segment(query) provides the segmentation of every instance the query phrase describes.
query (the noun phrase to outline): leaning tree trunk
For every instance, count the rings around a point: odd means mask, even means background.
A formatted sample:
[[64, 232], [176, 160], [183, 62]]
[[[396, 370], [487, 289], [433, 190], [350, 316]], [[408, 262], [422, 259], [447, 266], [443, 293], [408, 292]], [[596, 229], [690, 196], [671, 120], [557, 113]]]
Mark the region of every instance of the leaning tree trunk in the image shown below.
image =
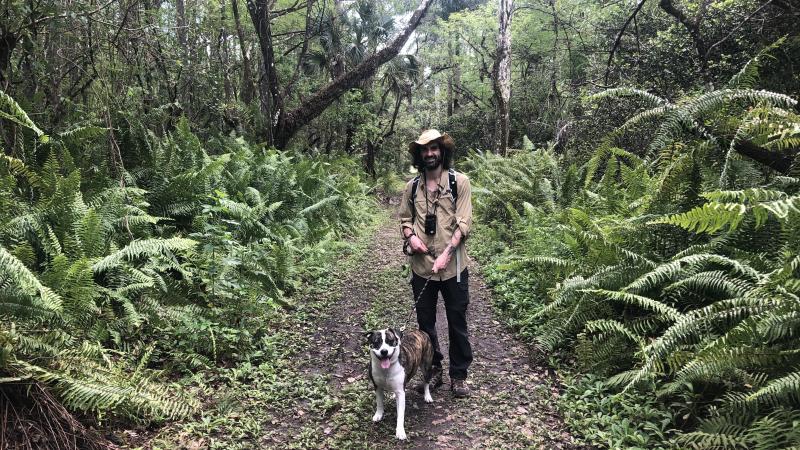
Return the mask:
[[433, 0], [422, 0], [410, 18], [408, 24], [392, 42], [331, 82], [317, 91], [292, 111], [284, 111], [282, 107], [284, 102], [278, 84], [269, 18], [269, 0], [247, 0], [247, 5], [259, 42], [267, 86], [261, 91], [262, 109], [268, 121], [265, 138], [266, 142], [278, 148], [284, 148], [297, 131], [321, 114], [327, 107], [349, 89], [357, 86], [376, 72], [379, 67], [394, 58], [399, 52], [411, 34], [422, 20]]
[[339, 98], [343, 93], [357, 85], [373, 75], [379, 67], [392, 59], [397, 55], [409, 37], [422, 20], [433, 0], [422, 0], [412, 15], [405, 29], [388, 45], [364, 60], [351, 70], [343, 74], [324, 87], [319, 90], [296, 108], [282, 116], [276, 125], [276, 129], [274, 134], [276, 147], [284, 148], [297, 131], [321, 114], [331, 103]]
[[496, 103], [495, 144], [495, 153], [506, 155], [509, 137], [510, 119], [509, 105], [511, 84], [511, 70], [510, 62], [511, 56], [510, 52], [511, 46], [511, 27], [513, 0], [499, 0], [499, 9], [498, 13], [499, 25], [499, 32], [497, 40], [497, 53], [493, 69], [494, 87]]
[[362, 62], [351, 70], [334, 80], [285, 116], [285, 120], [279, 123], [275, 135], [275, 145], [279, 148], [283, 148], [297, 131], [319, 115], [332, 103], [348, 90], [356, 86], [365, 79], [372, 76], [382, 65], [390, 61], [395, 57], [422, 20], [433, 0], [422, 0], [417, 8], [411, 16], [405, 29], [388, 45]]

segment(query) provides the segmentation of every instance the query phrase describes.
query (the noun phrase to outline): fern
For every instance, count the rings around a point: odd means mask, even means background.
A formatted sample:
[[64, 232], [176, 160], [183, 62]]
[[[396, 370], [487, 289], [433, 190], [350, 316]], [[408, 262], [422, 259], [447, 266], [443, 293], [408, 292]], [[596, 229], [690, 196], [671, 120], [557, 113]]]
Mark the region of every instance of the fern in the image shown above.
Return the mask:
[[641, 348], [643, 348], [645, 344], [644, 339], [635, 332], [619, 321], [603, 319], [604, 320], [595, 320], [587, 322], [585, 326], [586, 331], [595, 333], [600, 332], [609, 335], [621, 335], [635, 343]]
[[766, 404], [771, 406], [800, 404], [800, 372], [796, 371], [783, 377], [771, 380], [767, 385], [755, 392], [743, 398], [742, 407], [746, 407], [752, 409], [761, 404]]
[[782, 37], [763, 49], [753, 58], [748, 61], [737, 74], [732, 77], [728, 83], [728, 88], [753, 88], [758, 80], [760, 70], [763, 64], [766, 59], [776, 59], [770, 54], [786, 43], [786, 37]]
[[[673, 215], [650, 222], [672, 224], [697, 233], [713, 233], [723, 229], [727, 231], [733, 231], [740, 225], [747, 213], [753, 213], [756, 228], [762, 226], [770, 215], [780, 220], [786, 220], [790, 213], [800, 213], [800, 196], [794, 196], [787, 198], [783, 192], [760, 189], [752, 189], [745, 191], [721, 191], [703, 194], [712, 201], [685, 213]], [[721, 202], [732, 198], [732, 202]]]
[[36, 299], [41, 300], [35, 306], [55, 312], [61, 311], [63, 300], [54, 292], [48, 287], [42, 284], [34, 273], [31, 272], [24, 264], [11, 254], [4, 248], [0, 245], [0, 274], [3, 278], [8, 277], [15, 280], [17, 285], [24, 292], [33, 295]]
[[664, 99], [642, 90], [624, 87], [625, 88], [619, 88], [609, 89], [593, 95], [588, 98], [591, 101], [598, 101], [602, 99], [609, 98], [634, 97], [641, 99], [653, 105], [658, 105], [668, 103]]
[[6, 119], [19, 125], [32, 130], [38, 136], [43, 136], [44, 132], [36, 126], [36, 124], [30, 119], [28, 115], [19, 105], [16, 101], [3, 91], [0, 89], [0, 118]]
[[599, 289], [593, 289], [591, 290], [581, 290], [584, 292], [599, 295], [603, 297], [618, 301], [626, 304], [633, 305], [655, 312], [660, 317], [669, 321], [679, 321], [684, 315], [675, 309], [656, 300], [643, 296], [622, 292]]
[[180, 238], [171, 238], [169, 239], [155, 239], [137, 240], [130, 243], [126, 246], [118, 251], [105, 257], [93, 265], [92, 268], [95, 272], [103, 272], [119, 266], [124, 261], [131, 261], [144, 256], [154, 256], [174, 251], [186, 251], [194, 249], [197, 243], [196, 241], [190, 239]]

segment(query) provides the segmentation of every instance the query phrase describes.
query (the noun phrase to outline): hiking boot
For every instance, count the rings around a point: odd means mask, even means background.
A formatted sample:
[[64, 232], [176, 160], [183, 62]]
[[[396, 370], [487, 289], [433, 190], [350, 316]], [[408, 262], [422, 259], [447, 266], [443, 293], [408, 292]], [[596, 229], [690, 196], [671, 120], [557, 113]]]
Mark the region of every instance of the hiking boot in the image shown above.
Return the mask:
[[[437, 366], [431, 367], [432, 375], [430, 382], [430, 389], [435, 389], [443, 384], [443, 371], [441, 367]], [[424, 393], [424, 388], [425, 384], [424, 380], [414, 385], [413, 389], [419, 393]]]
[[470, 393], [470, 389], [466, 384], [465, 380], [453, 379], [451, 381], [451, 390], [455, 398], [464, 398], [469, 397]]

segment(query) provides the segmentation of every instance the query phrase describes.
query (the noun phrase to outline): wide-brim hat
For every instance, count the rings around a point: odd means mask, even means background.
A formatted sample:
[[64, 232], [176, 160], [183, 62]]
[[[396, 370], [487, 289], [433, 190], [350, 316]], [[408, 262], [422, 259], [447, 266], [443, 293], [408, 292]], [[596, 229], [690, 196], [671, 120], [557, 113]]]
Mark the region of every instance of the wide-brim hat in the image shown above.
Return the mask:
[[429, 129], [422, 132], [420, 136], [415, 140], [409, 143], [408, 149], [409, 153], [414, 154], [419, 146], [425, 145], [434, 141], [438, 141], [440, 145], [447, 148], [451, 152], [453, 152], [455, 145], [453, 139], [446, 133], [441, 133], [435, 129]]

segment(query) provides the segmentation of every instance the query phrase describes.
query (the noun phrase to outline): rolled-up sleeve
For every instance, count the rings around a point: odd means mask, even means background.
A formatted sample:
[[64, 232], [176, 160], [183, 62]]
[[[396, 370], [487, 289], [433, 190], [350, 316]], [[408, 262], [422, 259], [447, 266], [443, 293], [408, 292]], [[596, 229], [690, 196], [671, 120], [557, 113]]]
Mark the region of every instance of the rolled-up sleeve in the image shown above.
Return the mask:
[[456, 212], [455, 216], [456, 220], [456, 225], [461, 231], [462, 235], [462, 239], [466, 239], [470, 233], [472, 218], [471, 187], [470, 180], [465, 175], [459, 180], [457, 180], [458, 186], [458, 195], [456, 203]]
[[411, 205], [409, 200], [412, 181], [407, 184], [404, 190], [402, 198], [399, 207], [398, 211], [398, 215], [400, 219], [400, 226], [401, 238], [405, 237], [403, 233], [404, 228], [411, 228], [413, 232], [412, 214]]

